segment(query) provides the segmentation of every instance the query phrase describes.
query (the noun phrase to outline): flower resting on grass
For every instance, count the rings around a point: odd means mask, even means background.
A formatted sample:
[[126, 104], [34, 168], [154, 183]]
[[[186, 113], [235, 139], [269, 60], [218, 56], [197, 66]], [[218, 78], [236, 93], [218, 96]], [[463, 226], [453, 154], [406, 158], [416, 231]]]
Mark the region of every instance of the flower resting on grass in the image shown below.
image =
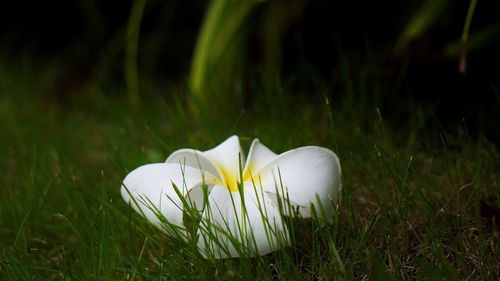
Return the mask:
[[302, 218], [311, 217], [314, 211], [330, 219], [334, 210], [333, 201], [336, 197], [341, 185], [341, 172], [338, 158], [330, 149], [314, 146], [307, 146], [291, 150], [278, 155], [274, 153], [256, 139], [252, 143], [246, 162], [237, 136], [233, 136], [209, 151], [202, 151], [191, 149], [180, 149], [171, 154], [164, 163], [149, 164], [139, 167], [127, 175], [123, 182], [121, 193], [125, 201], [155, 225], [171, 235], [188, 239], [188, 233], [192, 233], [201, 254], [206, 257], [221, 258], [262, 255], [269, 253], [289, 244], [288, 230], [282, 218], [283, 215], [291, 215], [298, 212]]

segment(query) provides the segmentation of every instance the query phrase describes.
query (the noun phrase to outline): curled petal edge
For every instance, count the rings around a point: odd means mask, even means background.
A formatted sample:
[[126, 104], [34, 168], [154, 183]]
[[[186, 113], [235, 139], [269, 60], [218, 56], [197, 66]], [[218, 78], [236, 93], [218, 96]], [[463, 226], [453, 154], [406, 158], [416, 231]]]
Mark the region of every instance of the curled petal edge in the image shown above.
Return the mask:
[[336, 154], [332, 151], [323, 147], [313, 146], [307, 146], [287, 151], [281, 154], [271, 161], [258, 171], [256, 179], [265, 191], [289, 202], [292, 206], [297, 208], [302, 217], [310, 217], [314, 214], [312, 208], [314, 208], [318, 215], [324, 216], [328, 219], [331, 218], [338, 195], [341, 189], [341, 169], [339, 160]]

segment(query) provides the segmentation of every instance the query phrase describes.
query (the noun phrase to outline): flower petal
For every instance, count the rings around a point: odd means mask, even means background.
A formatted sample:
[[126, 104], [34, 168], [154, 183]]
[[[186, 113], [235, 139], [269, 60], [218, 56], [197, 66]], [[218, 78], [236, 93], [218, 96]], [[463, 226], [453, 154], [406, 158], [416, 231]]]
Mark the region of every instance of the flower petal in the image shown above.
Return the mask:
[[190, 190], [211, 180], [209, 175], [203, 175], [203, 172], [198, 169], [186, 166], [185, 168], [178, 164], [166, 163], [158, 163], [141, 166], [129, 173], [124, 180], [121, 190], [122, 197], [128, 203], [138, 212], [142, 214], [152, 223], [159, 228], [164, 230], [168, 233], [175, 235], [174, 231], [169, 227], [165, 228], [165, 225], [161, 223], [163, 218], [174, 226], [183, 227], [183, 200], [178, 196], [174, 184], [182, 195], [187, 195]]
[[205, 151], [204, 154], [206, 156], [214, 162], [222, 173], [228, 187], [233, 191], [237, 191], [237, 183], [240, 176], [239, 168], [241, 163], [245, 163], [245, 156], [241, 148], [238, 136], [233, 135], [220, 144], [216, 147], [210, 150]]
[[266, 192], [272, 193], [276, 194], [282, 198], [287, 198], [290, 203], [295, 207], [299, 207], [299, 211], [303, 217], [311, 217], [311, 203], [316, 209], [316, 211], [324, 211], [325, 215], [330, 218], [333, 212], [333, 207], [332, 200], [336, 198], [338, 192], [341, 186], [341, 170], [339, 160], [335, 153], [328, 149], [315, 146], [307, 146], [285, 152], [277, 157], [260, 170], [258, 174], [258, 182]]
[[258, 171], [268, 163], [272, 160], [278, 156], [258, 140], [260, 139], [254, 139], [251, 145], [249, 152], [247, 161], [245, 165], [244, 172], [244, 177], [247, 178], [252, 175], [257, 171]]
[[236, 184], [239, 177], [239, 160], [243, 163], [245, 162], [245, 157], [240, 145], [238, 136], [232, 136], [212, 149], [202, 152], [198, 150], [190, 149], [181, 149], [174, 152], [167, 158], [166, 163], [180, 163], [184, 165], [197, 168], [201, 170], [206, 171], [215, 176], [222, 182], [232, 189], [236, 190]]
[[261, 189], [255, 188], [248, 182], [243, 189], [243, 193], [233, 192], [220, 186], [215, 186], [209, 196], [209, 203], [203, 214], [198, 232], [199, 236], [198, 245], [201, 254], [205, 257], [225, 258], [245, 256], [265, 255], [289, 244], [288, 232], [277, 207], [274, 202], [263, 193]]
[[223, 181], [223, 176], [216, 164], [213, 160], [209, 158], [201, 151], [193, 149], [179, 149], [171, 154], [166, 160], [165, 163], [169, 163], [196, 168], [200, 170], [205, 171], [215, 176], [220, 180]]

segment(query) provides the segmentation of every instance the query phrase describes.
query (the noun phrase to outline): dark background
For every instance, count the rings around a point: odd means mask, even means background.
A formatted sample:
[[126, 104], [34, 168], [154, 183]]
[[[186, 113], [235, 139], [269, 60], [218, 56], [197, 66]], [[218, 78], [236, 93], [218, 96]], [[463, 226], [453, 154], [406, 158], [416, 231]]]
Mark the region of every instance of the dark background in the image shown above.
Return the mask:
[[[308, 1], [300, 12], [287, 20], [279, 39], [280, 58], [278, 67], [283, 83], [294, 89], [288, 94], [307, 93], [321, 87], [337, 99], [349, 97], [381, 108], [395, 125], [404, 126], [409, 110], [408, 104], [430, 115], [434, 126], [448, 131], [464, 122], [473, 136], [483, 135], [492, 140], [499, 142], [500, 31], [499, 1], [479, 1], [472, 20], [470, 35], [486, 30], [478, 47], [468, 50], [466, 73], [458, 71], [459, 57], [447, 55], [444, 50], [447, 45], [460, 39], [470, 1], [446, 1], [445, 8], [421, 35], [413, 39], [402, 49], [396, 50], [398, 40], [409, 21], [413, 18], [424, 1]], [[123, 45], [121, 41], [133, 1], [57, 1], [11, 1], [0, 9], [0, 56], [4, 64], [14, 65], [28, 56], [34, 65], [55, 64], [59, 68], [53, 88], [49, 92], [60, 102], [65, 103], [73, 91], [88, 82], [123, 84]], [[185, 84], [197, 36], [208, 3], [204, 1], [167, 1], [147, 0], [141, 27], [138, 61], [140, 78], [160, 85]], [[245, 60], [245, 70], [254, 81], [261, 70], [265, 47], [262, 42], [262, 18], [271, 1], [266, 1], [257, 8], [249, 22], [249, 37]]]

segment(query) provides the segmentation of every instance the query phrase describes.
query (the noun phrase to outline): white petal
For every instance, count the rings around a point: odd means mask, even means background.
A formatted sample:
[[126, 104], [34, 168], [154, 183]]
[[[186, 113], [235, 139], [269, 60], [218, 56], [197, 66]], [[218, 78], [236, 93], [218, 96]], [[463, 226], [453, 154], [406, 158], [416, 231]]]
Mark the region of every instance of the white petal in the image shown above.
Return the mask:
[[288, 232], [275, 203], [263, 193], [261, 189], [255, 188], [251, 184], [246, 183], [242, 193], [232, 192], [222, 186], [215, 186], [209, 196], [209, 204], [203, 214], [203, 218], [198, 233], [198, 247], [202, 255], [206, 257], [224, 258], [246, 256], [265, 255], [289, 244]]
[[223, 175], [219, 170], [215, 162], [211, 159], [206, 156], [202, 151], [191, 149], [181, 149], [174, 152], [167, 158], [165, 163], [170, 163], [185, 166], [196, 168], [200, 170], [205, 171], [215, 176], [221, 180], [223, 180]]
[[175, 163], [197, 168], [201, 170], [206, 171], [215, 176], [222, 182], [228, 185], [232, 188], [236, 189], [236, 183], [239, 177], [239, 162], [241, 158], [241, 163], [245, 163], [245, 157], [243, 153], [237, 136], [232, 136], [214, 148], [203, 152], [192, 149], [181, 149], [174, 152], [167, 158], [166, 163]]
[[310, 208], [311, 204], [320, 212], [324, 211], [327, 218], [330, 218], [333, 212], [333, 207], [332, 200], [335, 200], [341, 186], [341, 172], [339, 160], [335, 153], [328, 149], [315, 146], [307, 146], [285, 152], [277, 157], [260, 170], [258, 174], [258, 181], [266, 192], [277, 194], [282, 198], [287, 198], [294, 207], [298, 207], [302, 216], [307, 217], [311, 217]]
[[203, 154], [213, 161], [224, 174], [225, 179], [228, 181], [233, 181], [228, 184], [232, 185], [235, 184], [240, 174], [239, 170], [240, 164], [240, 160], [242, 164], [245, 163], [245, 156], [241, 148], [238, 136], [235, 135], [230, 137], [222, 143], [216, 147], [210, 150], [205, 151]]
[[121, 190], [122, 197], [128, 203], [138, 212], [144, 215], [151, 223], [170, 234], [174, 235], [171, 227], [166, 228], [161, 222], [161, 216], [171, 224], [183, 228], [183, 201], [178, 195], [173, 185], [174, 183], [181, 195], [186, 195], [192, 189], [196, 187], [200, 187], [204, 181], [210, 180], [210, 175], [202, 175], [202, 171], [198, 169], [190, 167], [183, 167], [178, 164], [158, 163], [145, 165], [138, 168], [129, 173], [124, 180]]
[[251, 145], [248, 156], [247, 162], [246, 162], [244, 171], [245, 173], [245, 178], [251, 175], [253, 176], [255, 172], [259, 171], [263, 167], [272, 160], [278, 156], [268, 148], [261, 143], [260, 143], [259, 139], [254, 139]]

